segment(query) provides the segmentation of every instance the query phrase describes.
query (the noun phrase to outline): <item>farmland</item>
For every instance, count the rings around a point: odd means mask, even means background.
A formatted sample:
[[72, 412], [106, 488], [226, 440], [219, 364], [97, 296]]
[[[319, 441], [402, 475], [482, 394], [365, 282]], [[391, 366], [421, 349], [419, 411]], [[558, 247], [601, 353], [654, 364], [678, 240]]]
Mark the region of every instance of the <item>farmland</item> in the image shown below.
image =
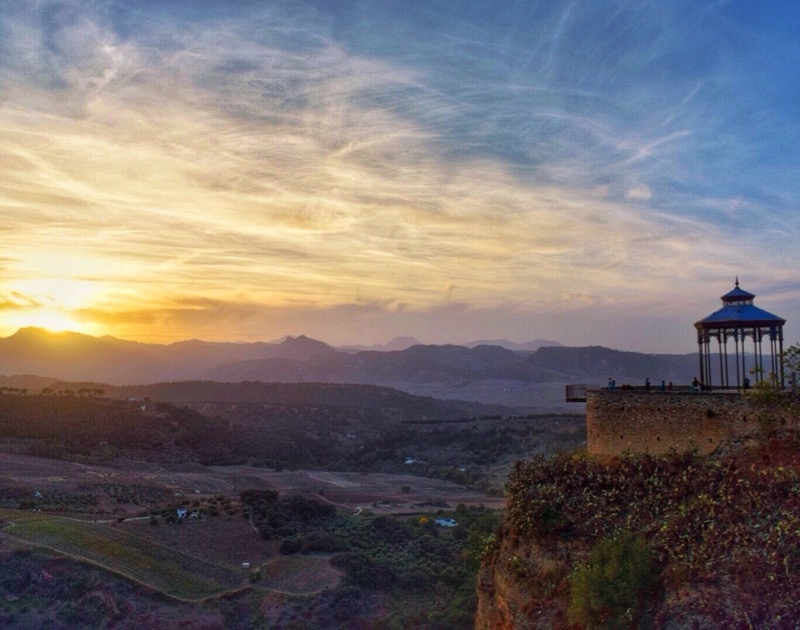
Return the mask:
[[[416, 524], [437, 514], [452, 514], [457, 505], [465, 524], [483, 515], [499, 514], [504, 501], [447, 481], [409, 475], [270, 470], [246, 465], [205, 467], [195, 464], [161, 464], [120, 460], [108, 467], [0, 452], [0, 501], [13, 507], [0, 508], [0, 552], [7, 562], [34, 562], [18, 555], [24, 548], [78, 562], [70, 571], [74, 575], [101, 569], [106, 577], [97, 578], [98, 585], [125, 582], [146, 589], [126, 599], [143, 610], [150, 604], [134, 603], [148, 592], [162, 593], [172, 601], [169, 614], [177, 614], [182, 602], [202, 602], [197, 618], [223, 619], [226, 626], [237, 627], [239, 613], [224, 604], [232, 597], [254, 616], [269, 600], [271, 618], [286, 623], [293, 619], [335, 619], [354, 607], [381, 616], [388, 605], [425, 619], [431, 606], [430, 594], [408, 591], [403, 582], [383, 593], [370, 584], [370, 571], [379, 571], [389, 555], [396, 557], [393, 570], [407, 571], [418, 582], [427, 570], [439, 572], [452, 561], [449, 556], [468, 542], [466, 533], [458, 538]], [[332, 518], [302, 528], [293, 524], [289, 533], [265, 539], [242, 497], [244, 492], [269, 492], [326, 507]], [[7, 607], [17, 619], [33, 624], [34, 614], [55, 617], [74, 614], [55, 601], [48, 606], [19, 615], [32, 604]], [[342, 543], [338, 551], [304, 547], [331, 536]], [[423, 549], [437, 549], [435, 562], [415, 566]], [[402, 531], [402, 547], [386, 546], [381, 537]], [[398, 523], [393, 529], [374, 529], [372, 522], [387, 517]], [[440, 607], [446, 607], [452, 585], [434, 593]], [[280, 545], [287, 534], [300, 552], [287, 553]], [[179, 507], [198, 516], [175, 522], [174, 515]], [[355, 570], [363, 576], [358, 584], [346, 576]], [[20, 602], [18, 591], [5, 589], [6, 596]], [[52, 570], [30, 570], [32, 575], [50, 575]], [[251, 627], [251, 617], [241, 625]], [[132, 610], [122, 616], [140, 614]], [[497, 523], [494, 517], [484, 523]]]
[[243, 576], [230, 569], [155, 543], [149, 539], [105, 524], [58, 517], [45, 517], [34, 520], [26, 519], [18, 523], [12, 516], [4, 531], [8, 535], [71, 557], [84, 560], [178, 599], [195, 600], [221, 594], [244, 584]]

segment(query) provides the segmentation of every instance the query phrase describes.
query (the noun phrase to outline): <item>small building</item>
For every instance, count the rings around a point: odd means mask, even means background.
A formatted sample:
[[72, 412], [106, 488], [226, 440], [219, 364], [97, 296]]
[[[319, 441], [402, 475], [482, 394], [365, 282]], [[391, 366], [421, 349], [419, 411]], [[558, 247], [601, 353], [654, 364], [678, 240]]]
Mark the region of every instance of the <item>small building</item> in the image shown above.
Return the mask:
[[451, 518], [437, 518], [433, 521], [439, 526], [444, 527], [456, 527], [458, 524], [456, 520]]

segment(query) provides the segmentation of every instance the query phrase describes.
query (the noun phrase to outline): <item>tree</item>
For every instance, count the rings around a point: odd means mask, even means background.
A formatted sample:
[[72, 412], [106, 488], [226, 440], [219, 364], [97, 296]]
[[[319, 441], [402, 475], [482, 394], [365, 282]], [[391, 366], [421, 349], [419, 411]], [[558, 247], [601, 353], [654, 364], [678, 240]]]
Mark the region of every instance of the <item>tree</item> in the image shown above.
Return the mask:
[[790, 385], [787, 393], [788, 403], [788, 411], [793, 423], [793, 430], [794, 440], [797, 441], [798, 437], [798, 419], [800, 416], [800, 397], [797, 385], [798, 372], [800, 372], [800, 343], [797, 343], [784, 350], [780, 357], [784, 368], [784, 372], [788, 372], [790, 376]]
[[757, 408], [757, 419], [762, 440], [767, 443], [773, 435], [784, 399], [783, 392], [780, 386], [774, 378], [766, 379], [760, 378], [763, 369], [759, 367], [754, 367], [749, 372], [754, 375], [756, 382], [754, 387], [746, 391], [747, 397], [754, 402]]
[[[798, 420], [800, 416], [800, 393], [797, 386], [797, 375], [800, 370], [800, 344], [794, 344], [786, 349], [781, 353], [780, 358], [784, 373], [789, 373], [790, 377], [789, 389], [784, 388], [784, 384], [778, 381], [773, 373], [769, 379], [757, 379], [756, 386], [747, 392], [748, 396], [756, 403], [759, 408], [758, 416], [760, 428], [764, 437], [768, 439], [772, 435], [779, 416], [785, 420], [788, 416], [792, 420], [794, 440], [798, 440]], [[757, 367], [752, 369], [751, 373], [756, 374], [763, 372], [762, 368]]]
[[797, 343], [784, 350], [784, 351], [781, 355], [781, 360], [784, 367], [784, 370], [790, 373], [792, 381], [792, 385], [795, 385], [796, 381], [796, 373], [800, 371], [800, 343]]
[[591, 628], [600, 627], [608, 628], [637, 627], [643, 620], [649, 604], [660, 594], [660, 575], [653, 553], [644, 538], [629, 531], [622, 531], [611, 537], [600, 541], [592, 548], [587, 562], [574, 569], [570, 576], [570, 600], [567, 613], [571, 623]]

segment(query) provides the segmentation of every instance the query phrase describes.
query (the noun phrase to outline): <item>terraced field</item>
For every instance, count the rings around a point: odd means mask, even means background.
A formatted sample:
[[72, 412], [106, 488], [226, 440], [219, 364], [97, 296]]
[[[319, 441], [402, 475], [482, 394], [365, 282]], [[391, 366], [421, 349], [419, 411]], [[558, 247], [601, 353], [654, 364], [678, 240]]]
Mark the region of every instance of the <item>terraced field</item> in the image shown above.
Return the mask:
[[58, 517], [32, 517], [24, 513], [14, 515], [4, 510], [3, 516], [6, 523], [3, 533], [25, 541], [96, 565], [114, 572], [175, 598], [183, 600], [199, 600], [220, 594], [242, 586], [246, 577], [241, 573], [155, 543], [147, 539], [105, 524]]

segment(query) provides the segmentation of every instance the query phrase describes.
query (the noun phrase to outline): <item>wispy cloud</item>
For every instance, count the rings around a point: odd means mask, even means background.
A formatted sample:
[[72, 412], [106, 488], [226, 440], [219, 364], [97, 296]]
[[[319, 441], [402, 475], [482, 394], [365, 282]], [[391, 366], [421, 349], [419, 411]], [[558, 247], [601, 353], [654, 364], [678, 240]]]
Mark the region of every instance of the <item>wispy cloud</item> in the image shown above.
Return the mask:
[[274, 338], [302, 325], [333, 341], [354, 341], [363, 333], [375, 341], [406, 332], [431, 340], [459, 329], [465, 337], [545, 336], [547, 327], [570, 342], [562, 323], [585, 321], [591, 308], [609, 314], [596, 335], [612, 334], [615, 317], [662, 306], [672, 316], [689, 320], [744, 267], [773, 287], [789, 281], [797, 227], [797, 150], [800, 127], [783, 105], [788, 87], [757, 96], [746, 91], [756, 75], [733, 72], [765, 46], [793, 68], [799, 53], [780, 40], [765, 43], [766, 24], [749, 27], [730, 5], [696, 9], [693, 4], [552, 3], [496, 8], [480, 2], [457, 10], [421, 3], [348, 2], [334, 8], [303, 3], [39, 2], [17, 4], [0, 17], [0, 211], [4, 241], [3, 279], [6, 304], [47, 303], [29, 284], [34, 278], [71, 283], [85, 301], [71, 312], [109, 332], [141, 337]]

